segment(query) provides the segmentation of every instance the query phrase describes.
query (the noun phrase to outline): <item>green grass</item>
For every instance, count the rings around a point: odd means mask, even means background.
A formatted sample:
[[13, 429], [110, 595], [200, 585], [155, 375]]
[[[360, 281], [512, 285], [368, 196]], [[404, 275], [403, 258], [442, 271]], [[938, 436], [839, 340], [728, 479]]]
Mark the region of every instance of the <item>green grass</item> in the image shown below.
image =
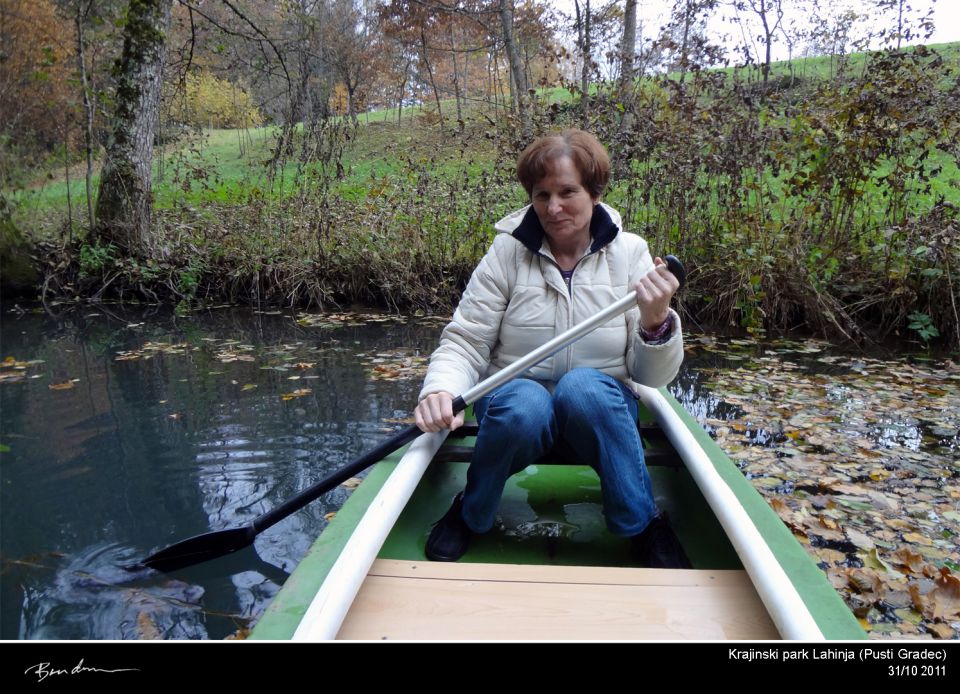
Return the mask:
[[[296, 190], [297, 181], [317, 168], [316, 164], [301, 165], [295, 152], [280, 170], [271, 184], [266, 167], [279, 133], [277, 125], [246, 129], [204, 129], [201, 134], [192, 133], [171, 144], [156, 149], [153, 170], [155, 207], [165, 210], [178, 204], [199, 205], [209, 202], [236, 203], [248, 200], [254, 190], [272, 199], [284, 198]], [[496, 153], [479, 131], [474, 113], [469, 114], [465, 137], [450, 137], [451, 123], [447, 116], [446, 134], [441, 133], [438, 126], [420, 122], [428, 107], [404, 107], [401, 124], [396, 123], [396, 109], [359, 115], [360, 135], [344, 153], [345, 178], [337, 184], [336, 192], [352, 200], [365, 195], [372, 179], [396, 176], [404, 167], [400, 157], [405, 156], [429, 166], [431, 173], [438, 178], [449, 178], [465, 172], [473, 176], [490, 169]], [[66, 211], [68, 200], [66, 177], [61, 169], [33, 186], [13, 194], [20, 217], [47, 217]], [[84, 209], [86, 191], [83, 166], [75, 165], [70, 169], [70, 201], [76, 211]], [[93, 179], [94, 196], [99, 186], [99, 164]], [[454, 111], [452, 102], [446, 105], [445, 115]], [[302, 134], [302, 126], [298, 126], [297, 135]]]
[[[250, 200], [251, 194], [276, 199], [290, 195], [305, 174], [309, 175], [315, 164], [300, 166], [295, 154], [285, 164], [271, 184], [265, 164], [276, 141], [276, 125], [246, 130], [204, 130], [200, 136], [193, 134], [157, 149], [154, 167], [155, 206], [161, 210], [180, 204], [199, 206], [212, 202], [230, 204]], [[435, 110], [433, 102], [404, 108], [402, 123], [398, 125], [396, 108], [359, 115], [360, 134], [345, 152], [343, 164], [347, 176], [336, 184], [334, 192], [349, 200], [360, 201], [369, 193], [372, 180], [388, 178], [395, 181], [407, 168], [401, 158], [407, 157], [427, 168], [433, 176], [449, 180], [466, 171], [471, 177], [492, 169], [496, 156], [492, 142], [483, 138], [485, 123], [477, 114], [477, 106], [467, 107], [465, 132], [452, 137], [454, 101], [442, 102], [447, 127], [444, 133], [424, 115]], [[13, 192], [18, 221], [33, 220], [49, 220], [65, 217], [68, 200], [66, 179], [62, 167], [25, 190]], [[935, 150], [928, 159], [943, 169], [932, 183], [930, 194], [917, 202], [922, 205], [930, 204], [941, 196], [960, 203], [960, 170], [952, 158]], [[792, 74], [808, 80], [827, 79], [837, 68], [840, 58], [827, 56], [772, 63], [771, 70], [773, 77]], [[83, 164], [71, 167], [69, 195], [75, 218], [84, 214], [86, 193]], [[569, 90], [562, 88], [540, 89], [540, 104], [570, 104], [574, 98]], [[960, 43], [932, 45], [946, 60], [960, 65]], [[848, 69], [861, 69], [867, 57], [863, 53], [844, 56]], [[100, 182], [95, 174], [93, 184], [95, 194]], [[732, 74], [735, 68], [725, 68], [721, 71]], [[759, 68], [749, 69], [759, 76]]]

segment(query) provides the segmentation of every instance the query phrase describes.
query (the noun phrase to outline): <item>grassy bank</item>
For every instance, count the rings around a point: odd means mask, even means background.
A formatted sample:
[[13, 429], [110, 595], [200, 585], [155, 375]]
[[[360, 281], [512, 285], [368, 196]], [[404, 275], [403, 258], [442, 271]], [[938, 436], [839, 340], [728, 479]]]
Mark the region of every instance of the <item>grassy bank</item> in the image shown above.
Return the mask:
[[[957, 46], [928, 50], [850, 57], [840, 77], [828, 57], [775, 66], [769, 88], [759, 88], [755, 72], [722, 70], [690, 74], [682, 87], [670, 79], [643, 80], [632, 97], [634, 117], [629, 128], [621, 123], [623, 96], [601, 86], [593, 95], [589, 127], [611, 150], [618, 171], [606, 199], [622, 210], [629, 228], [647, 237], [655, 251], [681, 254], [692, 270], [686, 308], [700, 320], [743, 326], [754, 332], [801, 327], [858, 341], [898, 333], [920, 342], [941, 340], [960, 346], [956, 296], [960, 285], [960, 174], [956, 162], [960, 126]], [[393, 114], [362, 116], [357, 127], [342, 119], [298, 127], [285, 151], [276, 152], [277, 128], [187, 134], [158, 150], [155, 191], [156, 223], [149, 258], [120, 258], [115, 249], [87, 245], [82, 239], [83, 180], [72, 172], [73, 245], [58, 251], [67, 204], [66, 181], [56, 178], [15, 196], [14, 223], [48, 240], [47, 290], [87, 297], [124, 296], [176, 302], [184, 309], [202, 302], [303, 303], [325, 306], [353, 301], [448, 312], [490, 240], [493, 220], [526, 202], [511, 174], [518, 147], [516, 123], [472, 107], [461, 125], [447, 121], [443, 129], [429, 108], [406, 109], [400, 125]], [[580, 124], [579, 105], [565, 93], [542, 92], [534, 119], [540, 131]]]

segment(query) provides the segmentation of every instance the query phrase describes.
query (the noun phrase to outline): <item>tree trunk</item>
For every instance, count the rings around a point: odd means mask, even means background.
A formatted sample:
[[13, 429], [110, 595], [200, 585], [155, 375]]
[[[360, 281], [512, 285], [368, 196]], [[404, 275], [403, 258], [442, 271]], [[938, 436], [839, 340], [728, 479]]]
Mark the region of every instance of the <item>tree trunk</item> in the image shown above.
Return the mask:
[[626, 0], [624, 19], [624, 27], [621, 48], [620, 100], [624, 107], [624, 114], [621, 123], [621, 131], [627, 131], [632, 127], [633, 113], [634, 78], [634, 64], [636, 52], [637, 10], [637, 0]]
[[532, 138], [532, 129], [529, 112], [527, 106], [527, 96], [528, 88], [523, 67], [514, 41], [513, 26], [513, 9], [512, 0], [499, 0], [499, 11], [503, 33], [504, 43], [516, 93], [515, 98], [523, 132], [524, 139]]
[[[578, 22], [582, 27], [581, 38], [581, 56], [582, 60], [581, 79], [581, 120], [583, 128], [587, 128], [589, 112], [590, 69], [592, 60], [591, 53], [592, 49], [591, 40], [591, 14], [590, 1], [586, 0], [582, 17]], [[578, 19], [580, 16], [580, 4], [576, 3]]]
[[451, 22], [449, 29], [449, 37], [451, 49], [451, 57], [453, 65], [453, 80], [458, 124], [460, 128], [463, 128], [464, 122], [462, 104], [463, 100], [459, 77], [459, 70], [457, 56], [457, 45], [454, 36], [453, 26]]
[[687, 0], [684, 11], [684, 22], [680, 54], [681, 74], [680, 72], [679, 84], [684, 84], [688, 62], [688, 51], [689, 33], [692, 20], [692, 9], [690, 5], [690, 0]]
[[421, 50], [424, 63], [427, 69], [430, 82], [435, 98], [437, 106], [441, 132], [443, 132], [444, 127], [444, 123], [441, 105], [441, 101], [439, 95], [430, 61], [429, 61], [427, 44], [425, 34], [425, 29], [421, 26]]
[[87, 3], [84, 10], [78, 5], [75, 17], [75, 23], [77, 43], [77, 58], [81, 84], [84, 113], [84, 138], [86, 161], [86, 190], [88, 221], [88, 230], [92, 230], [95, 225], [92, 185], [93, 173], [93, 130], [94, 112], [92, 103], [90, 99], [90, 88], [87, 74], [85, 52], [85, 41], [83, 27], [85, 16], [89, 10], [91, 4]]
[[148, 247], [151, 206], [151, 170], [155, 124], [158, 117], [161, 81], [167, 31], [170, 23], [172, 0], [130, 0], [124, 32], [124, 43], [115, 97], [112, 130], [102, 174], [96, 213], [97, 223], [95, 236], [102, 242], [114, 243], [123, 253], [137, 254]]

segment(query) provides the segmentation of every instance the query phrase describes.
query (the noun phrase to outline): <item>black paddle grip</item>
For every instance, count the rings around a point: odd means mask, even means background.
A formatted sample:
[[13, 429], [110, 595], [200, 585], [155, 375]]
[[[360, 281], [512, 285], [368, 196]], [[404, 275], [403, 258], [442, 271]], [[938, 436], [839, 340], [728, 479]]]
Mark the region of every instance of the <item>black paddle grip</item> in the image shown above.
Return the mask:
[[665, 258], [667, 268], [677, 279], [679, 283], [678, 291], [684, 287], [686, 279], [686, 271], [680, 260], [675, 255], [667, 255]]

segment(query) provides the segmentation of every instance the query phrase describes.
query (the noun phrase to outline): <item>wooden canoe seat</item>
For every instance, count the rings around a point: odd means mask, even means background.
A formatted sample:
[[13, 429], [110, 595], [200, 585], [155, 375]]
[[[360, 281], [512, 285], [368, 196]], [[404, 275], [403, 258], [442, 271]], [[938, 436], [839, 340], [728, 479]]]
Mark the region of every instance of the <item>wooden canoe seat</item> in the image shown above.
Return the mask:
[[670, 570], [597, 567], [425, 562], [379, 559], [374, 563], [338, 635], [338, 639], [385, 640], [696, 640], [743, 639], [756, 640], [780, 638], [744, 570]]

